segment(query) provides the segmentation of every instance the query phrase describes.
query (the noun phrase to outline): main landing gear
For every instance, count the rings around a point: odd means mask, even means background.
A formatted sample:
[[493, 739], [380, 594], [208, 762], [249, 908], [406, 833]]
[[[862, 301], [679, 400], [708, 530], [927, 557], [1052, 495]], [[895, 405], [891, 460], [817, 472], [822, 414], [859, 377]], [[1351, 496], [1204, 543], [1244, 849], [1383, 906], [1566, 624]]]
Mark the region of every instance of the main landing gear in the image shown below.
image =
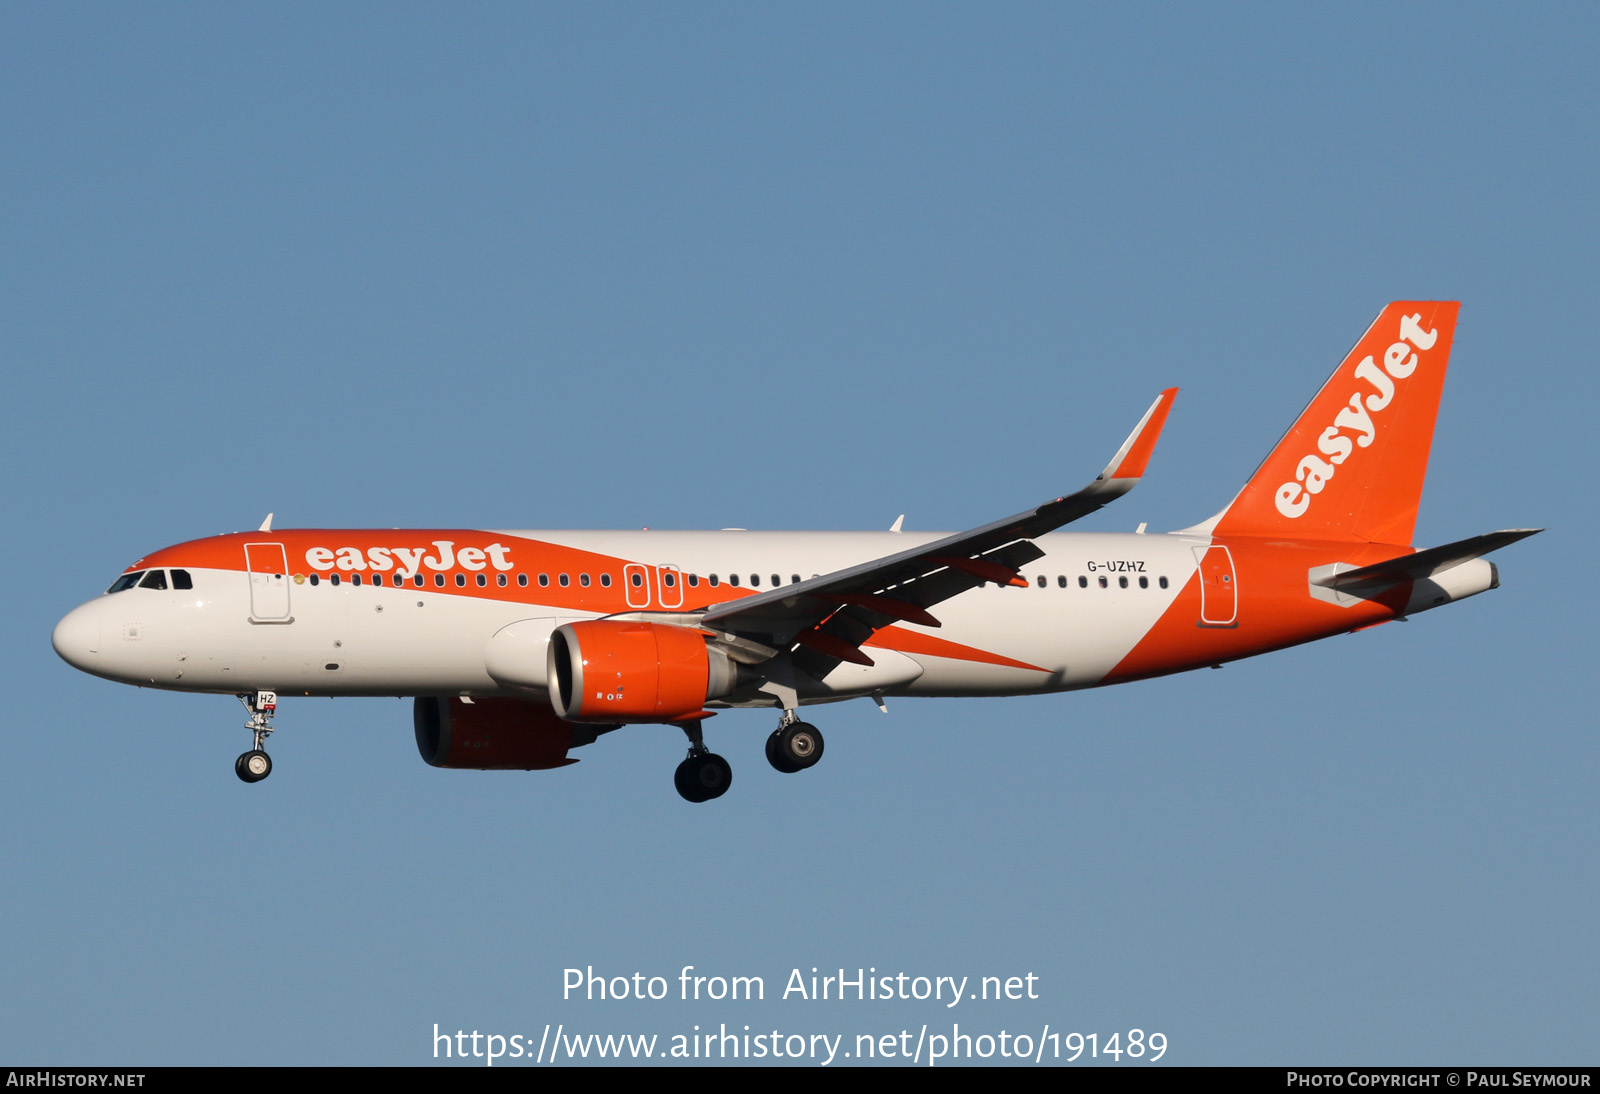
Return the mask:
[[798, 719], [793, 709], [786, 711], [779, 726], [769, 737], [766, 743], [766, 758], [773, 768], [784, 773], [796, 773], [814, 766], [823, 756], [824, 741], [820, 731], [814, 726]]
[[[725, 759], [709, 751], [704, 744], [701, 720], [682, 726], [690, 742], [687, 758], [676, 769], [674, 780], [678, 792], [685, 800], [696, 803], [712, 800], [724, 794], [731, 783], [731, 768]], [[821, 733], [815, 726], [800, 720], [793, 709], [785, 711], [779, 726], [766, 741], [766, 756], [772, 766], [782, 773], [796, 773], [814, 766], [823, 756], [824, 742]]]
[[708, 751], [703, 741], [702, 722], [694, 721], [683, 727], [690, 741], [688, 756], [676, 769], [674, 777], [675, 786], [681, 796], [689, 802], [700, 803], [714, 799], [724, 794], [731, 783], [731, 766], [720, 756]]
[[273, 732], [271, 721], [276, 708], [276, 693], [272, 691], [258, 691], [237, 696], [251, 717], [244, 726], [254, 733], [254, 748], [238, 756], [235, 766], [236, 775], [245, 783], [254, 783], [266, 778], [271, 773], [272, 765], [270, 757], [264, 750], [265, 739]]

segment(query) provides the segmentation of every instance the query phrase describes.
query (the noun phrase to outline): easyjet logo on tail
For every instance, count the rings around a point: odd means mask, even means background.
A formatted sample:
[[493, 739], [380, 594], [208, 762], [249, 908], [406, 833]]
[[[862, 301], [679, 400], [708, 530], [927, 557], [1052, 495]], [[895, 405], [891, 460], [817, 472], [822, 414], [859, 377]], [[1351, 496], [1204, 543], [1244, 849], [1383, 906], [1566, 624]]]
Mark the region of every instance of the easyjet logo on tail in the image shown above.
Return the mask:
[[1437, 329], [1423, 331], [1420, 313], [1400, 318], [1399, 339], [1385, 350], [1381, 370], [1370, 354], [1354, 369], [1354, 376], [1375, 388], [1375, 394], [1356, 390], [1317, 439], [1318, 454], [1306, 454], [1296, 465], [1295, 480], [1280, 484], [1275, 493], [1276, 508], [1285, 518], [1299, 518], [1309, 510], [1313, 496], [1321, 493], [1357, 447], [1365, 449], [1373, 443], [1377, 430], [1373, 415], [1383, 412], [1391, 403], [1396, 392], [1396, 381], [1404, 381], [1412, 375], [1420, 361], [1417, 351], [1429, 351], [1439, 338]]

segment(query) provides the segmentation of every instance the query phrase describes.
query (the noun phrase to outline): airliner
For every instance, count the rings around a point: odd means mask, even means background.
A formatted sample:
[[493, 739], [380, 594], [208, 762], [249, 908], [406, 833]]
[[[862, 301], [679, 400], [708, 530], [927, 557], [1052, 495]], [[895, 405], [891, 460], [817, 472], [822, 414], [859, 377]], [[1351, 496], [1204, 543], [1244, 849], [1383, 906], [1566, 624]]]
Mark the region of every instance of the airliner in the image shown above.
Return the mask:
[[1142, 478], [1177, 391], [1159, 395], [1098, 477], [1077, 492], [958, 534], [882, 532], [363, 530], [273, 530], [271, 514], [257, 530], [184, 542], [138, 559], [100, 596], [67, 613], [52, 633], [56, 653], [83, 672], [137, 686], [237, 696], [255, 742], [234, 767], [247, 784], [266, 778], [272, 766], [265, 747], [280, 696], [412, 696], [413, 728], [421, 758], [439, 768], [535, 770], [577, 763], [571, 752], [626, 724], [675, 724], [689, 739], [674, 785], [688, 802], [717, 799], [731, 786], [731, 765], [705, 745], [704, 724], [721, 710], [764, 706], [782, 712], [764, 750], [778, 772], [804, 772], [823, 757], [823, 734], [798, 716], [801, 707], [859, 698], [1008, 696], [1104, 686], [1211, 666], [1400, 619], [1498, 587], [1498, 569], [1483, 556], [1541, 529], [1505, 529], [1418, 551], [1411, 543], [1459, 303], [1400, 301], [1386, 307], [1232, 501], [1210, 520], [1162, 535], [1058, 532], [1128, 492]]

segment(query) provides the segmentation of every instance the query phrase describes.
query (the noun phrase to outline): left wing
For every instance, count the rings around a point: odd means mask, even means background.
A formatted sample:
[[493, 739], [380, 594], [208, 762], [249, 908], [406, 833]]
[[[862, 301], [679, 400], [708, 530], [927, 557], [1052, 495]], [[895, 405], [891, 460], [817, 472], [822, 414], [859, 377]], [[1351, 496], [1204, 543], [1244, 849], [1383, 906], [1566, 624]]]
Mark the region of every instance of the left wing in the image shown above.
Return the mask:
[[844, 660], [870, 666], [873, 662], [859, 647], [879, 629], [897, 621], [940, 627], [928, 608], [988, 581], [1009, 585], [1025, 585], [1018, 569], [1044, 554], [1031, 540], [1099, 509], [1132, 489], [1142, 476], [1178, 389], [1171, 387], [1158, 396], [1100, 475], [1080, 491], [996, 522], [872, 561], [735, 601], [710, 606], [700, 619], [701, 628], [735, 660], [753, 664], [772, 659], [793, 646], [795, 666], [820, 679]]

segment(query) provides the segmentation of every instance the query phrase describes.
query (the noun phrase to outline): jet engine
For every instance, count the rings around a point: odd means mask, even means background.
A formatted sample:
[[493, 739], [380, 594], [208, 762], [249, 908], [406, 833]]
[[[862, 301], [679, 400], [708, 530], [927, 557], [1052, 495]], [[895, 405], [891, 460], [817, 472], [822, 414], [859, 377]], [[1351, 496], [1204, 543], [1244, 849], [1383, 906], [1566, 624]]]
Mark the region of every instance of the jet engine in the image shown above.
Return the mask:
[[652, 623], [611, 620], [590, 620], [561, 625], [553, 633], [549, 644], [547, 677], [551, 684], [550, 702], [558, 716], [574, 721], [629, 722], [669, 722], [699, 713], [707, 700], [729, 695], [739, 683], [738, 666], [721, 652], [708, 646], [704, 635], [696, 629]]
[[544, 703], [512, 698], [480, 698], [469, 702], [457, 697], [417, 697], [414, 702], [414, 725], [418, 750], [424, 761], [435, 767], [465, 769], [550, 769], [578, 762], [566, 755], [570, 748], [594, 740], [594, 727], [576, 727], [560, 718]]

